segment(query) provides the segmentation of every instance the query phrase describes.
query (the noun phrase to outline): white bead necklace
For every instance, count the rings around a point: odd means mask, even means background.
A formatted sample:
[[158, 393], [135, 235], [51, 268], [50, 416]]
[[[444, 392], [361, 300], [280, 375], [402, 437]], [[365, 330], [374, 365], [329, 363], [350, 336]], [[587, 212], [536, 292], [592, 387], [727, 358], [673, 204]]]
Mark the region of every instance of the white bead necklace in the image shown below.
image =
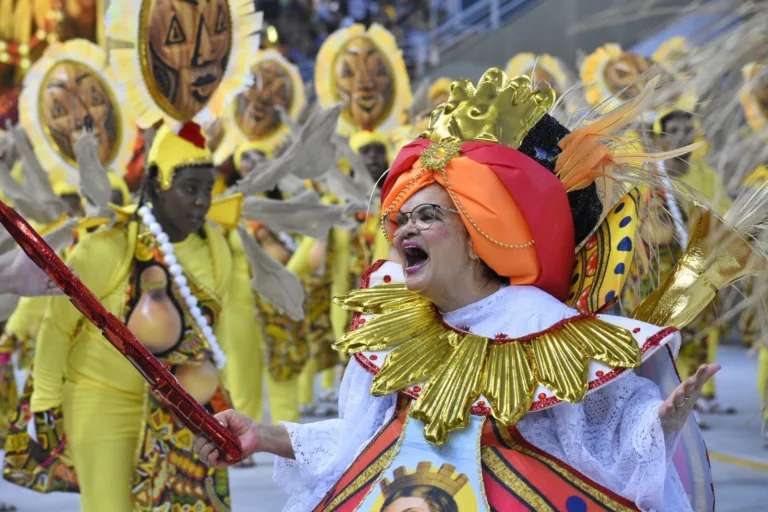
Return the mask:
[[182, 298], [185, 302], [191, 315], [199, 330], [208, 342], [213, 353], [214, 363], [218, 369], [222, 369], [226, 362], [226, 357], [218, 344], [215, 334], [208, 321], [199, 308], [197, 299], [191, 291], [183, 274], [183, 270], [174, 254], [173, 245], [148, 206], [143, 206], [137, 211], [144, 223], [156, 240], [163, 255], [165, 262]]

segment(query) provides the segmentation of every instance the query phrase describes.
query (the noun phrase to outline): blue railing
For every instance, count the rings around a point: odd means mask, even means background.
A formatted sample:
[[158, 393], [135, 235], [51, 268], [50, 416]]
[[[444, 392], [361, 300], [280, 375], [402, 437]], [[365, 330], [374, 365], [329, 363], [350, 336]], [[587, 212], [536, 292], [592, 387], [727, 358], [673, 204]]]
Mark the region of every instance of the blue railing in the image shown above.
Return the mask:
[[[536, 0], [448, 0], [444, 2], [433, 2], [433, 20], [437, 19], [439, 13], [438, 9], [442, 8], [448, 15], [443, 23], [439, 24], [430, 34], [430, 42], [433, 48], [442, 53], [459, 44], [467, 38], [475, 34], [497, 29], [504, 23], [534, 4]], [[439, 8], [438, 4], [442, 4]]]

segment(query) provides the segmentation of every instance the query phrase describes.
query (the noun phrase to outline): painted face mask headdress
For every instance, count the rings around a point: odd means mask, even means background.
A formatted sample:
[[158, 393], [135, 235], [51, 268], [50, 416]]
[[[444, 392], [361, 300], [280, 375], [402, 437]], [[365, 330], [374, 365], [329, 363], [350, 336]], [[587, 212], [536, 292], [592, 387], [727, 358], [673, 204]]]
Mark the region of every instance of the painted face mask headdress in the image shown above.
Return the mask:
[[304, 107], [305, 103], [304, 85], [298, 68], [289, 62], [277, 50], [269, 49], [260, 51], [251, 67], [252, 84], [245, 90], [229, 98], [224, 107], [221, 119], [224, 132], [224, 138], [214, 154], [214, 161], [219, 164], [234, 154], [240, 146], [248, 142], [258, 142], [259, 148], [269, 148], [270, 153], [275, 151], [289, 131], [276, 107], [282, 108], [292, 120], [296, 120]]
[[644, 56], [626, 52], [617, 44], [606, 44], [596, 50], [585, 58], [580, 71], [580, 76], [585, 88], [585, 98], [592, 107], [602, 105], [605, 112], [637, 96], [647, 84], [650, 77], [649, 71], [654, 63]]
[[563, 107], [569, 112], [575, 111], [580, 102], [574, 93], [569, 91], [576, 82], [576, 78], [561, 60], [548, 54], [537, 55], [532, 53], [519, 53], [509, 60], [505, 70], [508, 76], [526, 75], [531, 79], [534, 87], [549, 87], [554, 90], [558, 98], [562, 98], [566, 92], [570, 93], [564, 98], [568, 103]]
[[110, 3], [107, 15], [107, 29], [112, 67], [120, 80], [128, 84], [128, 106], [135, 112], [138, 125], [144, 129], [162, 120], [172, 128], [187, 121], [201, 122], [219, 115], [226, 99], [229, 95], [244, 88], [248, 84], [250, 59], [258, 50], [262, 14], [255, 12], [253, 3], [236, 3], [229, 0], [190, 2], [167, 0], [117, 0]]
[[131, 155], [133, 130], [135, 125], [129, 110], [121, 108], [125, 101], [125, 91], [109, 67], [107, 53], [99, 47], [85, 40], [73, 40], [68, 42], [50, 46], [45, 53], [27, 72], [20, 102], [20, 121], [26, 132], [42, 166], [49, 174], [52, 182], [65, 181], [77, 186], [80, 179], [75, 152], [75, 143], [83, 133], [86, 116], [90, 117], [98, 143], [98, 158], [103, 167], [122, 174]]
[[387, 133], [398, 125], [400, 114], [410, 106], [412, 100], [409, 80], [403, 59], [392, 34], [380, 25], [374, 24], [366, 30], [364, 26], [359, 24], [333, 32], [321, 47], [317, 60], [315, 75], [316, 92], [321, 106], [327, 108], [342, 102], [343, 108], [339, 123], [339, 132], [346, 135], [359, 130], [377, 130]]

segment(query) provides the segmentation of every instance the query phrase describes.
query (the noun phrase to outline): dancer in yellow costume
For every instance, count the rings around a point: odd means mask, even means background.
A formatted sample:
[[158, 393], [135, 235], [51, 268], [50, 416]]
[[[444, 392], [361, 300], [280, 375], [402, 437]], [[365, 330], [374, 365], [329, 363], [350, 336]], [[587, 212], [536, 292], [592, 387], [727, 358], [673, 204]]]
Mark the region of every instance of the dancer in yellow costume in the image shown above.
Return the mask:
[[[765, 70], [761, 64], [752, 63], [744, 67], [742, 73], [746, 83], [740, 94], [740, 100], [748, 125], [754, 133], [763, 133], [768, 125], [768, 85], [766, 85]], [[759, 343], [758, 362], [758, 388], [763, 409], [763, 438], [764, 446], [768, 449], [768, 348], [764, 342]], [[747, 179], [747, 185], [752, 187], [763, 186], [768, 180], [768, 170], [765, 163], [756, 169]], [[759, 330], [759, 321], [748, 322], [748, 317], [742, 324], [742, 333], [747, 336]], [[743, 316], [747, 317], [750, 313], [753, 319], [757, 313], [750, 311]], [[758, 325], [749, 325], [750, 323]]]
[[[722, 215], [729, 209], [731, 202], [719, 175], [707, 162], [707, 146], [696, 151], [665, 162], [665, 171], [683, 193], [691, 193], [708, 201], [716, 211]], [[653, 124], [653, 141], [661, 150], [674, 150], [704, 139], [699, 125], [693, 113], [696, 106], [696, 98], [694, 92], [686, 90], [673, 99], [675, 105], [657, 110]], [[693, 373], [700, 364], [715, 362], [722, 327], [717, 324], [716, 301], [702, 313], [683, 335], [694, 340], [683, 345], [678, 361], [678, 368], [683, 378]], [[654, 54], [654, 60], [662, 65], [665, 71], [683, 83], [690, 77], [693, 70], [681, 68], [682, 57], [693, 50], [684, 38], [676, 37], [663, 43]], [[715, 399], [715, 378], [705, 384], [696, 408], [702, 413], [734, 413], [735, 409], [722, 407]], [[682, 212], [692, 220], [691, 211]]]
[[[213, 157], [218, 166], [231, 157], [236, 171], [227, 184], [231, 186], [251, 172], [257, 172], [270, 160], [289, 132], [276, 107], [283, 108], [291, 119], [296, 119], [305, 104], [304, 86], [298, 69], [274, 49], [260, 50], [251, 62], [250, 69], [253, 84], [227, 102], [220, 120], [224, 135]], [[297, 421], [299, 417], [298, 388], [298, 376], [306, 359], [306, 342], [303, 335], [302, 323], [277, 310], [265, 300], [257, 300], [263, 334], [259, 333], [259, 343], [262, 353], [258, 363], [253, 360], [251, 370], [256, 374], [251, 380], [257, 384], [251, 391], [261, 404], [264, 361], [268, 368], [266, 380], [272, 422]], [[280, 241], [280, 237], [260, 223], [250, 223], [249, 231], [273, 258], [291, 269], [305, 267], [300, 260], [308, 258], [308, 249], [299, 252], [294, 259], [291, 251]], [[265, 194], [271, 198], [283, 198], [278, 188]], [[261, 405], [252, 417], [259, 420], [263, 417]]]
[[[366, 29], [363, 25], [357, 24], [350, 27], [338, 30], [328, 37], [319, 51], [315, 71], [315, 86], [319, 104], [327, 108], [341, 102], [342, 110], [338, 125], [338, 133], [349, 137], [362, 130], [377, 131], [386, 136], [400, 124], [400, 114], [410, 108], [412, 95], [406, 67], [393, 35], [380, 25], [374, 24]], [[334, 229], [330, 235], [328, 244], [322, 247], [327, 248], [325, 273], [331, 280], [331, 296], [347, 293], [353, 285], [354, 279], [350, 277], [350, 266], [354, 261], [351, 251], [353, 239], [348, 231]], [[350, 314], [335, 304], [330, 305], [330, 323], [335, 338], [339, 339], [349, 326]], [[336, 370], [335, 365], [323, 372], [323, 388], [327, 390], [336, 383]], [[311, 384], [304, 384], [302, 388], [302, 403], [311, 402]], [[333, 402], [333, 393], [327, 393], [329, 401]]]
[[[730, 206], [730, 201], [719, 176], [707, 163], [705, 150], [698, 150], [691, 153], [666, 162], [665, 168], [670, 178], [677, 180], [683, 184], [677, 186], [684, 192], [691, 192], [709, 201], [719, 214], [724, 214]], [[678, 369], [683, 377], [691, 375], [700, 364], [715, 362], [721, 329], [717, 324], [717, 315], [714, 305], [710, 305], [687, 331], [689, 337], [695, 337], [692, 341], [683, 345], [678, 360]], [[654, 123], [654, 138], [657, 145], [664, 150], [672, 150], [693, 143], [698, 137], [693, 114], [682, 110], [670, 110], [660, 114]], [[701, 412], [712, 413], [732, 413], [736, 411], [731, 408], [724, 408], [715, 400], [715, 378], [705, 384], [697, 407]]]
[[[280, 311], [263, 299], [257, 299], [257, 307], [261, 323], [259, 344], [262, 352], [261, 363], [255, 363], [251, 371], [258, 375], [258, 387], [251, 391], [261, 399], [264, 379], [265, 380], [272, 422], [296, 421], [300, 418], [298, 382], [300, 374], [308, 357], [308, 349], [304, 325], [306, 321], [297, 320]], [[312, 243], [296, 244], [296, 240], [286, 235], [278, 235], [262, 223], [249, 221], [249, 232], [270, 256], [304, 281], [310, 272], [308, 261]], [[249, 141], [240, 145], [234, 153], [235, 170], [244, 176], [252, 172], [256, 172], [273, 157], [271, 150], [263, 141]], [[266, 194], [270, 199], [284, 198], [278, 187]]]
[[[108, 31], [117, 44], [109, 59], [116, 77], [126, 88], [126, 108], [136, 115], [139, 126], [148, 127], [162, 122], [147, 156], [148, 170], [139, 210], [119, 211], [114, 229], [102, 229], [80, 240], [67, 261], [109, 310], [125, 321], [137, 337], [169, 367], [194, 398], [213, 410], [231, 404], [247, 413], [252, 391], [242, 384], [251, 356], [250, 331], [255, 330], [252, 317], [254, 296], [249, 283], [250, 267], [243, 251], [238, 251], [237, 231], [229, 231], [228, 238], [206, 218], [233, 229], [239, 219], [240, 195], [212, 203], [213, 160], [199, 126], [189, 121], [207, 108], [213, 111], [228, 87], [242, 87], [243, 61], [258, 43], [259, 18], [246, 7], [235, 10], [228, 2], [171, 4], [162, 0], [111, 2]], [[56, 479], [52, 470], [69, 467], [67, 491], [79, 486], [84, 511], [150, 510], [169, 506], [224, 510], [230, 509], [227, 472], [207, 470], [190, 451], [191, 432], [178, 426], [164, 403], [148, 391], [147, 385], [133, 367], [64, 299], [50, 302], [39, 333], [35, 367], [35, 387], [31, 402], [39, 435], [52, 451], [65, 434], [69, 459], [59, 450], [50, 454], [58, 462], [48, 467], [47, 482]], [[118, 112], [118, 103], [92, 87], [64, 96], [48, 110], [53, 116], [85, 100], [96, 131], [90, 133], [97, 154], [110, 154], [109, 140], [116, 126], [100, 122], [93, 110]], [[17, 465], [19, 478], [32, 462], [20, 449], [13, 460], [6, 454], [6, 461]], [[62, 130], [62, 138], [53, 134], [54, 142], [65, 149], [72, 146], [73, 136]], [[18, 482], [42, 491], [42, 479]], [[199, 62], [207, 62], [207, 75], [199, 76]], [[23, 447], [24, 433], [18, 434], [16, 447]], [[137, 59], [136, 51], [148, 58]]]
[[[336, 382], [336, 368], [339, 362], [338, 355], [329, 347], [335, 337], [343, 335], [339, 329], [348, 324], [348, 315], [340, 308], [335, 308], [329, 304], [330, 298], [359, 283], [360, 279], [371, 263], [388, 256], [389, 244], [378, 226], [379, 206], [376, 202], [369, 207], [368, 213], [359, 215], [361, 224], [356, 232], [338, 229], [331, 230], [329, 243], [318, 242], [312, 251], [318, 260], [325, 259], [325, 264], [314, 263], [315, 270], [322, 268], [321, 273], [310, 278], [309, 303], [308, 313], [310, 318], [309, 333], [313, 355], [301, 376], [300, 399], [305, 412], [331, 413], [333, 406], [319, 407], [314, 406], [314, 377], [319, 371], [322, 375], [321, 386], [323, 392], [321, 402], [332, 402], [334, 397], [332, 390]], [[379, 190], [385, 174], [392, 160], [391, 146], [388, 138], [380, 132], [363, 130], [352, 134], [349, 140], [350, 148], [358, 155], [357, 172], [367, 172], [367, 179], [359, 181], [375, 183]]]
[[[647, 84], [647, 80], [643, 75], [653, 63], [645, 57], [625, 52], [618, 44], [606, 44], [584, 58], [580, 72], [580, 76], [584, 91], [584, 98], [589, 106], [597, 111], [608, 111], [633, 97]], [[637, 243], [644, 242], [645, 253], [655, 253], [657, 258], [657, 265], [651, 266], [640, 256], [644, 251], [638, 250], [630, 270], [628, 285], [623, 289], [620, 304], [623, 311], [630, 311], [639, 305], [643, 297], [657, 285], [663, 275], [670, 271], [674, 263], [673, 247], [674, 232], [670, 229], [659, 230], [659, 223], [645, 222], [641, 230], [649, 232]], [[635, 130], [628, 132], [622, 142], [625, 152], [643, 153], [645, 149], [639, 134], [640, 123], [636, 122], [634, 126]], [[656, 191], [646, 189], [642, 193], [643, 204], [655, 206]], [[658, 271], [657, 275], [645, 270], [650, 268]]]
[[[16, 309], [5, 325], [4, 331], [0, 337], [0, 360], [4, 356], [8, 359], [6, 363], [0, 363], [0, 371], [4, 372], [0, 380], [4, 380], [5, 374], [5, 364], [10, 371], [14, 366], [9, 357], [16, 355], [16, 369], [27, 372], [31, 372], [35, 350], [35, 342], [48, 302], [48, 297], [27, 297], [20, 300]], [[15, 385], [7, 389], [0, 383], [0, 389], [4, 389], [8, 395], [4, 403], [7, 410], [0, 410], [0, 444], [4, 444], [8, 428], [18, 404]], [[112, 203], [118, 206], [127, 206], [130, 198], [125, 181], [115, 173], [110, 173], [109, 178], [112, 185]], [[53, 190], [59, 192], [64, 191], [77, 194], [77, 190], [70, 186], [60, 186], [54, 185]], [[41, 226], [39, 232], [50, 232], [55, 228], [55, 224], [48, 226]], [[62, 258], [66, 259], [73, 245], [62, 250]], [[73, 216], [78, 213], [82, 214], [82, 207], [76, 211], [68, 210], [67, 215]], [[32, 387], [31, 382], [25, 388], [25, 394], [30, 394]], [[81, 235], [79, 230], [74, 232], [75, 240]], [[13, 378], [12, 371], [7, 375]]]
[[[68, 219], [82, 217], [85, 205], [75, 184], [80, 180], [76, 161], [75, 147], [86, 116], [98, 132], [101, 150], [97, 156], [101, 164], [109, 167], [122, 168], [130, 156], [130, 132], [133, 122], [120, 111], [114, 77], [108, 69], [106, 52], [88, 41], [73, 40], [66, 43], [51, 45], [44, 54], [28, 71], [20, 99], [20, 124], [9, 135], [15, 156], [20, 157], [14, 166], [6, 195], [16, 202], [15, 207], [30, 220], [40, 233], [47, 234], [67, 224]], [[30, 370], [34, 351], [34, 341], [48, 301], [43, 298], [29, 298], [21, 301], [5, 328], [0, 351], [18, 354], [17, 361], [20, 369]], [[14, 396], [6, 405], [14, 408], [4, 413], [12, 423], [16, 405]], [[121, 178], [115, 174], [113, 188], [122, 186], [121, 194], [128, 190]], [[89, 226], [80, 224], [82, 233]]]

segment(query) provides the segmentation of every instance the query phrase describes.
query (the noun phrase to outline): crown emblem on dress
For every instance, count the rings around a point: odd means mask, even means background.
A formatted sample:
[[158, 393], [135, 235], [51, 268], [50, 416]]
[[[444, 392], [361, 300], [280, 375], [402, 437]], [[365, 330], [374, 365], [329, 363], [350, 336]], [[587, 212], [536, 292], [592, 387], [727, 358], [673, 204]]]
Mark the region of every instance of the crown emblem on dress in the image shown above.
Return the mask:
[[522, 75], [510, 79], [500, 68], [491, 68], [485, 72], [476, 88], [468, 78], [452, 82], [449, 100], [432, 111], [428, 128], [420, 137], [439, 142], [451, 141], [456, 142], [484, 141], [501, 144], [517, 149], [527, 134], [554, 106], [556, 97], [555, 91], [549, 87], [534, 91], [529, 77]]
[[467, 483], [469, 480], [467, 476], [463, 474], [458, 475], [454, 478], [456, 467], [449, 464], [443, 464], [437, 472], [433, 472], [431, 462], [420, 462], [415, 472], [408, 474], [405, 466], [398, 467], [394, 471], [394, 480], [391, 484], [388, 479], [384, 478], [380, 483], [382, 493], [386, 499], [393, 495], [397, 494], [407, 488], [417, 486], [426, 486], [441, 489], [451, 496], [455, 496]]

